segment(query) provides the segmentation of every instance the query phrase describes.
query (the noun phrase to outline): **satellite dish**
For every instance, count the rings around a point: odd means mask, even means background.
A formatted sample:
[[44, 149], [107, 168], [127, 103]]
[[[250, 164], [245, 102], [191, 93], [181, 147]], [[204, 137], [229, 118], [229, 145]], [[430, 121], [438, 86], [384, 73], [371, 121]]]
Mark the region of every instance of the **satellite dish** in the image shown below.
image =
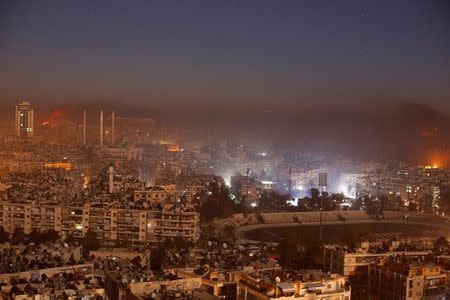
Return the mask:
[[281, 282], [280, 276], [279, 278], [278, 275], [275, 279], [276, 282], [279, 283]]

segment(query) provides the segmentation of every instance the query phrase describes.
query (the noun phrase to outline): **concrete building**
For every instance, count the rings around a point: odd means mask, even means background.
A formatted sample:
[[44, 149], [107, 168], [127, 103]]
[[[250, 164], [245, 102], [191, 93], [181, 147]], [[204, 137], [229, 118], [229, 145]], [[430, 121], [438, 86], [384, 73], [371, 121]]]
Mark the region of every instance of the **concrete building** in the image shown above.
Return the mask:
[[128, 161], [133, 160], [142, 160], [143, 154], [143, 150], [142, 148], [134, 147], [127, 147], [107, 146], [103, 146], [96, 149], [96, 155], [103, 159], [124, 160]]
[[33, 137], [34, 133], [34, 112], [32, 108], [30, 102], [23, 101], [16, 105], [15, 116], [15, 130], [16, 136], [20, 138]]
[[381, 299], [401, 300], [405, 299], [410, 300], [442, 300], [446, 299], [445, 295], [445, 291], [447, 284], [447, 273], [443, 271], [439, 265], [423, 262], [419, 260], [413, 260], [398, 256], [396, 257], [391, 256], [380, 263], [372, 263], [369, 267], [369, 289], [370, 299], [376, 300]]
[[164, 204], [168, 196], [167, 192], [162, 188], [158, 187], [147, 187], [149, 188], [134, 190], [133, 193], [133, 198], [134, 202], [139, 201], [145, 204], [143, 205], [148, 208], [153, 207], [154, 207], [159, 204]]
[[356, 250], [351, 250], [343, 246], [337, 245], [324, 245], [324, 254], [325, 270], [338, 273], [346, 276], [353, 275], [359, 272], [367, 272], [367, 269], [370, 263], [374, 262], [392, 255], [400, 254], [411, 257], [424, 257], [430, 254], [432, 251], [404, 251], [396, 250], [396, 246], [401, 242], [393, 242], [388, 251], [371, 251], [371, 248], [377, 244], [382, 244], [380, 243], [376, 243], [362, 242]]

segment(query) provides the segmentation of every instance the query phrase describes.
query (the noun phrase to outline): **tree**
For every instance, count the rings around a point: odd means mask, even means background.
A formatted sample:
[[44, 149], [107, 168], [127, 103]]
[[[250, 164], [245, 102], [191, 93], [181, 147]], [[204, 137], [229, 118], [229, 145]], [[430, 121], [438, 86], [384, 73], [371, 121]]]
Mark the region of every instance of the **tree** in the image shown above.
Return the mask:
[[279, 193], [275, 191], [269, 190], [271, 191], [264, 191], [261, 195], [259, 202], [260, 202], [260, 207], [265, 208], [278, 208], [282, 207], [287, 205], [286, 204], [287, 200], [289, 200], [289, 195], [284, 195]]
[[366, 210], [368, 214], [374, 215], [378, 215], [382, 213], [381, 201], [377, 199], [373, 199], [372, 197], [367, 197], [365, 202], [366, 204]]
[[142, 258], [139, 256], [137, 256], [133, 258], [130, 262], [134, 265], [140, 268], [142, 267], [141, 262], [142, 264]]
[[36, 229], [33, 229], [29, 236], [30, 241], [35, 244], [39, 244], [43, 242], [43, 237], [41, 233], [41, 232]]
[[235, 238], [236, 231], [234, 226], [232, 225], [227, 225], [221, 230], [220, 235], [220, 237], [218, 237], [222, 240], [234, 240]]
[[157, 271], [161, 270], [161, 267], [167, 252], [167, 251], [160, 243], [156, 248], [152, 249], [150, 253], [150, 266], [151, 270], [155, 270]]
[[100, 245], [95, 232], [90, 229], [89, 229], [83, 239], [82, 242], [83, 257], [87, 258], [89, 255], [90, 251], [94, 251], [99, 249]]
[[[326, 192], [325, 191], [322, 195], [323, 199], [323, 206], [324, 210], [331, 211], [336, 210], [342, 201], [343, 199], [343, 195], [339, 194], [332, 194], [330, 195]], [[342, 199], [341, 197], [342, 195]]]
[[435, 241], [434, 246], [434, 252], [439, 255], [448, 253], [449, 249], [450, 249], [450, 245], [447, 239], [443, 236], [441, 236]]
[[410, 211], [414, 211], [414, 212], [418, 210], [418, 206], [417, 203], [411, 202], [409, 204], [408, 210]]
[[181, 237], [177, 236], [172, 239], [166, 239], [164, 245], [166, 249], [174, 249], [178, 251], [184, 251], [188, 250], [193, 246], [192, 243]]
[[11, 243], [14, 245], [16, 245], [24, 241], [25, 237], [24, 229], [20, 227], [16, 227], [14, 231], [13, 235], [11, 239]]
[[310, 194], [312, 199], [316, 199], [319, 198], [320, 194], [320, 191], [316, 188], [311, 188], [310, 190]]
[[202, 222], [206, 222], [214, 219], [215, 218], [226, 218], [230, 216], [234, 213], [238, 211], [238, 207], [234, 201], [230, 198], [228, 189], [223, 186], [218, 187], [217, 183], [213, 183], [211, 187], [211, 194], [207, 196], [206, 200], [201, 204], [200, 209], [200, 216]]
[[45, 239], [46, 240], [52, 242], [54, 242], [59, 239], [60, 236], [59, 235], [54, 229], [50, 229], [44, 233]]
[[70, 245], [74, 245], [77, 241], [77, 240], [70, 232], [65, 239], [64, 242], [65, 242]]
[[364, 201], [362, 197], [360, 197], [356, 199], [352, 202], [351, 209], [354, 210], [361, 210], [363, 208], [364, 202]]
[[2, 243], [2, 244], [8, 241], [9, 241], [9, 234], [6, 232], [5, 231], [3, 227], [1, 225], [0, 228], [0, 243]]

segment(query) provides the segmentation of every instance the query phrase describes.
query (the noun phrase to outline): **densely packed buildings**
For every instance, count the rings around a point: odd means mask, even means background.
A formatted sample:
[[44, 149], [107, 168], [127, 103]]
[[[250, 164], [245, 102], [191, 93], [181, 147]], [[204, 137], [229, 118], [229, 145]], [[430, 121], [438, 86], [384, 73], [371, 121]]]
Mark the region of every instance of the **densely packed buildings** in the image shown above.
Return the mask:
[[[82, 147], [46, 144], [36, 136], [29, 140], [10, 139], [0, 147], [0, 221], [2, 244], [0, 248], [0, 299], [40, 299], [191, 299], [212, 297], [226, 299], [296, 299], [349, 300], [354, 291], [383, 299], [395, 299], [397, 294], [408, 299], [440, 299], [448, 282], [445, 268], [435, 262], [424, 262], [433, 249], [399, 241], [362, 243], [356, 247], [345, 245], [323, 245], [323, 271], [283, 268], [278, 261], [280, 252], [276, 243], [236, 240], [233, 226], [246, 225], [251, 218], [254, 225], [316, 223], [322, 220], [335, 223], [373, 221], [365, 211], [287, 212], [282, 210], [275, 212], [258, 211], [253, 217], [237, 214], [226, 220], [221, 228], [209, 231], [205, 226], [201, 239], [199, 206], [219, 190], [227, 195], [219, 200], [245, 201], [250, 208], [258, 208], [259, 200], [266, 190], [277, 190], [286, 193], [296, 189], [306, 194], [306, 190], [317, 185], [318, 173], [330, 171], [330, 162], [326, 156], [293, 154], [292, 167], [282, 155], [242, 144], [182, 145], [162, 140], [155, 142], [149, 132], [141, 134], [138, 129], [133, 140], [141, 142], [119, 147], [112, 135], [113, 123], [108, 130], [101, 127], [101, 146], [86, 146], [84, 137]], [[371, 163], [345, 174], [344, 181], [350, 181], [347, 197], [356, 198], [357, 192], [407, 194], [410, 199], [431, 191], [434, 198], [439, 197], [439, 183], [448, 182], [448, 173], [432, 168], [402, 169], [394, 173], [386, 168], [376, 171], [380, 165]], [[42, 233], [58, 237], [51, 246], [30, 241], [30, 236]], [[85, 251], [92, 238], [101, 249]], [[154, 166], [153, 183], [142, 178]], [[103, 132], [112, 142], [103, 144]], [[336, 166], [346, 165], [347, 161], [339, 161]], [[216, 174], [228, 174], [226, 180]], [[220, 221], [208, 224], [220, 227]], [[385, 221], [389, 214], [384, 212]]]
[[364, 185], [361, 186], [360, 192], [364, 194], [381, 195], [396, 195], [401, 197], [403, 204], [407, 206], [411, 203], [415, 204], [419, 204], [420, 200], [425, 196], [429, 196], [429, 203], [421, 204], [423, 210], [430, 212], [439, 212], [439, 207], [440, 187], [450, 185], [450, 172], [445, 169], [434, 168], [431, 166], [417, 166], [403, 165], [397, 169], [392, 169], [375, 172], [366, 175]]
[[36, 244], [25, 245], [21, 244], [13, 245], [7, 243], [0, 246], [0, 280], [1, 284], [0, 295], [0, 299], [50, 299], [67, 297], [70, 299], [104, 299], [105, 290], [94, 276], [94, 266], [93, 261], [84, 259], [81, 255], [81, 247], [77, 246], [71, 246], [66, 243], [59, 241]]
[[96, 233], [97, 238], [103, 240], [124, 241], [140, 243], [153, 242], [169, 237], [180, 237], [192, 241], [198, 240], [199, 234], [199, 218], [197, 212], [187, 206], [180, 206], [173, 204], [166, 204], [159, 210], [124, 209], [111, 207], [99, 207], [94, 205], [74, 206], [27, 204], [4, 202], [0, 202], [0, 224], [6, 232], [13, 233], [16, 228], [23, 228], [25, 233], [29, 233], [34, 229], [46, 231], [52, 229], [64, 236], [71, 235], [77, 237], [82, 237], [90, 230]]

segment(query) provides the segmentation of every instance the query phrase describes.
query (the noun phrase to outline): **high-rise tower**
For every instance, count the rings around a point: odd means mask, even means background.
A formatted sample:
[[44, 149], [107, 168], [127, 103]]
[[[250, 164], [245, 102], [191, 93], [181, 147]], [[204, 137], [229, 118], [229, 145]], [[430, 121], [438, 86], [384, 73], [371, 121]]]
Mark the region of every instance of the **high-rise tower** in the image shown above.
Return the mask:
[[115, 112], [113, 111], [111, 115], [111, 146], [114, 146], [115, 142]]
[[16, 105], [15, 118], [15, 132], [17, 137], [22, 138], [28, 137], [32, 137], [34, 133], [34, 112], [32, 108], [30, 102], [23, 101]]

